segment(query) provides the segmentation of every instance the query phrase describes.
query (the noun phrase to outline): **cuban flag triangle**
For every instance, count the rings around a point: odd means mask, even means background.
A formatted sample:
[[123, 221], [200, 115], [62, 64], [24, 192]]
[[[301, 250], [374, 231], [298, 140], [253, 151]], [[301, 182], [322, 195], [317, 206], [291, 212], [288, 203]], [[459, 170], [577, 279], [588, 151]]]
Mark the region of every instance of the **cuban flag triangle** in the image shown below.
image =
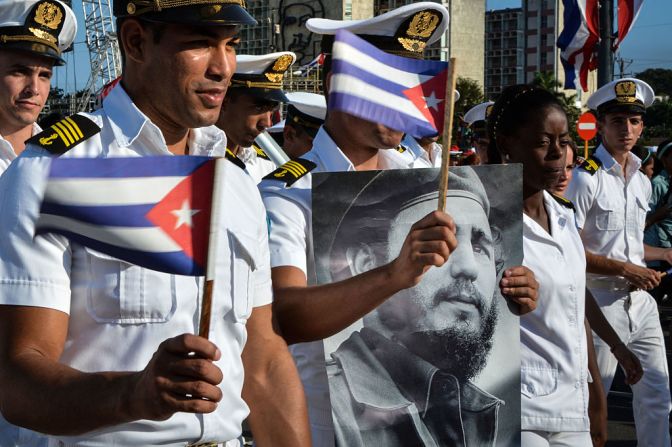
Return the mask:
[[443, 131], [446, 95], [446, 84], [448, 73], [448, 62], [419, 60], [392, 55], [382, 51], [348, 31], [340, 30], [336, 34], [333, 50], [333, 62], [329, 96], [329, 108], [343, 111], [360, 118], [379, 123], [396, 130], [405, 132], [415, 137], [433, 136]]
[[190, 156], [159, 156], [149, 157], [94, 159], [60, 158], [52, 160], [39, 218], [36, 224], [36, 233], [58, 233], [76, 242], [113, 257], [147, 268], [172, 274], [202, 276], [206, 270], [211, 209], [216, 162], [227, 160]]
[[563, 0], [564, 12], [564, 28], [558, 38], [557, 45], [561, 52], [561, 60], [565, 73], [565, 89], [578, 89], [579, 85], [584, 91], [588, 91], [588, 72], [597, 68], [597, 46], [599, 42], [599, 29], [598, 0]]

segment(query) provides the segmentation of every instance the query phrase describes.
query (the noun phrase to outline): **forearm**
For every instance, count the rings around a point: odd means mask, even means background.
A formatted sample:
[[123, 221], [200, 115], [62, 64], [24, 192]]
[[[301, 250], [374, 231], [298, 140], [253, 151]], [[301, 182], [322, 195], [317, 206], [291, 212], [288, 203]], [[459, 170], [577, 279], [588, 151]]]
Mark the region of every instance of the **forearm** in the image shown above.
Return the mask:
[[77, 435], [105, 427], [124, 423], [141, 418], [133, 416], [132, 394], [135, 381], [132, 373], [105, 372], [101, 373], [84, 373], [46, 358], [38, 353], [17, 356], [2, 367], [0, 402], [0, 411], [10, 423], [47, 434], [70, 436]]
[[604, 256], [594, 254], [586, 251], [587, 272], [590, 273], [614, 276], [622, 276], [625, 265], [624, 262], [611, 259]]
[[584, 321], [585, 331], [586, 331], [587, 351], [588, 371], [592, 379], [592, 383], [589, 383], [590, 394], [597, 393], [597, 396], [601, 396], [604, 392], [602, 384], [601, 375], [597, 361], [597, 358], [591, 329], [594, 330], [587, 317]]
[[670, 248], [655, 247], [645, 244], [644, 245], [644, 261], [660, 261], [666, 259], [666, 254], [669, 249]]
[[[612, 349], [622, 342], [619, 337], [605, 317], [590, 291], [586, 288], [585, 305], [585, 310], [587, 322], [595, 333]], [[589, 332], [590, 340], [589, 346], [590, 344], [592, 347], [592, 333]]]
[[275, 287], [274, 309], [287, 344], [320, 340], [339, 332], [367, 314], [402, 288], [394, 282], [388, 266], [383, 266], [342, 281], [318, 286], [300, 287]]
[[270, 330], [258, 324], [260, 315], [268, 317], [271, 313], [269, 309], [257, 311], [257, 318], [250, 332], [251, 339], [244, 349], [242, 357], [245, 370], [245, 378], [242, 395], [250, 408], [249, 422], [256, 445], [260, 447], [275, 446], [311, 446], [307, 411], [307, 406], [303, 389], [295, 364], [279, 331], [275, 322], [268, 325], [274, 329]]

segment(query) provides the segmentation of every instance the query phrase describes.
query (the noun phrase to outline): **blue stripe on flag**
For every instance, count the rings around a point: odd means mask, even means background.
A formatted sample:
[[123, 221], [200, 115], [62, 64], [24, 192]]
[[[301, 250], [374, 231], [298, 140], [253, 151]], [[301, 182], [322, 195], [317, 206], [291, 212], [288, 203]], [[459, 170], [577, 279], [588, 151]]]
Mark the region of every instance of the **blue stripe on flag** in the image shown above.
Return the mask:
[[194, 156], [184, 157], [162, 156], [154, 156], [150, 157], [114, 158], [58, 158], [51, 161], [49, 178], [122, 178], [145, 177], [170, 177], [187, 176], [207, 162], [214, 160], [209, 157], [198, 157]]
[[558, 48], [564, 51], [570, 44], [575, 37], [582, 23], [582, 16], [577, 0], [563, 0], [564, 10], [564, 27], [558, 38], [557, 43]]
[[408, 88], [404, 86], [378, 76], [362, 69], [344, 60], [341, 59], [333, 61], [332, 73], [336, 73], [350, 75], [369, 84], [373, 85], [383, 90], [401, 97], [406, 100], [409, 98], [402, 92]]
[[436, 135], [437, 131], [426, 121], [422, 121], [408, 115], [402, 113], [398, 110], [389, 108], [364, 99], [339, 92], [331, 91], [329, 98], [329, 102], [330, 106], [337, 110], [342, 110], [363, 119], [371, 120], [371, 117], [376, 117], [377, 122], [384, 123], [388, 128], [403, 130], [410, 135], [423, 136]]
[[575, 66], [567, 61], [561, 58], [561, 62], [563, 66], [565, 74], [565, 82], [563, 88], [568, 89], [576, 89], [580, 88], [576, 84], [577, 72]]
[[352, 33], [346, 30], [339, 30], [336, 34], [335, 41], [343, 42], [360, 51], [373, 57], [380, 62], [391, 67], [414, 74], [435, 75], [441, 72], [447, 68], [447, 63], [439, 61], [415, 59], [407, 58], [386, 53]]
[[38, 229], [36, 234], [50, 233], [57, 233], [62, 235], [73, 241], [122, 260], [149, 269], [172, 274], [191, 276], [203, 276], [205, 273], [205, 269], [190, 258], [182, 251], [162, 253], [151, 253], [120, 247], [102, 242], [98, 240], [89, 238], [76, 233], [56, 228], [43, 227]]
[[43, 202], [40, 212], [43, 215], [50, 214], [78, 220], [86, 223], [112, 227], [116, 226], [121, 227], [154, 227], [155, 225], [146, 218], [146, 214], [157, 204], [137, 205], [101, 206], [81, 206], [67, 205], [49, 202]]

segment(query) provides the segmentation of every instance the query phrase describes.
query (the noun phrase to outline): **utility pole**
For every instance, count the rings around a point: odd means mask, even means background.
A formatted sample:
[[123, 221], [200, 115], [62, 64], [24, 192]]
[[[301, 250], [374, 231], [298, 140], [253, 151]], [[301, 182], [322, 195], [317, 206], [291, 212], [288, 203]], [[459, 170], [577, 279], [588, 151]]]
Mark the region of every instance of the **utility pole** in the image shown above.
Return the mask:
[[599, 7], [600, 40], [598, 58], [598, 88], [614, 80], [613, 79], [614, 55], [611, 48], [612, 44], [614, 8], [614, 4], [613, 0], [599, 0]]
[[621, 79], [625, 77], [625, 69], [629, 67], [634, 61], [633, 59], [625, 59], [621, 57], [616, 58], [619, 68], [619, 78], [622, 78]]

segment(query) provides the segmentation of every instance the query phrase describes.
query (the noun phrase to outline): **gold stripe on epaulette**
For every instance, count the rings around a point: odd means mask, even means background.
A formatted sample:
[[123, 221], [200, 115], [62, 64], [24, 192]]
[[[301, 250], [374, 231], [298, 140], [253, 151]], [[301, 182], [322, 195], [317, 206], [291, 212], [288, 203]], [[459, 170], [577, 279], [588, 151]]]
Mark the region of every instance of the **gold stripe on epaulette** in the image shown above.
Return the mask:
[[69, 142], [67, 138], [62, 132], [56, 125], [52, 125], [51, 127], [58, 135], [66, 146], [67, 147], [69, 147]]
[[66, 136], [68, 141], [65, 142], [67, 146], [74, 144], [75, 140], [73, 136], [69, 133], [68, 129], [60, 122], [56, 122], [55, 126], [60, 129], [62, 133]]
[[84, 138], [84, 136], [79, 126], [69, 117], [67, 117], [66, 120], [69, 124], [70, 123], [77, 133], [80, 139], [83, 138]]

